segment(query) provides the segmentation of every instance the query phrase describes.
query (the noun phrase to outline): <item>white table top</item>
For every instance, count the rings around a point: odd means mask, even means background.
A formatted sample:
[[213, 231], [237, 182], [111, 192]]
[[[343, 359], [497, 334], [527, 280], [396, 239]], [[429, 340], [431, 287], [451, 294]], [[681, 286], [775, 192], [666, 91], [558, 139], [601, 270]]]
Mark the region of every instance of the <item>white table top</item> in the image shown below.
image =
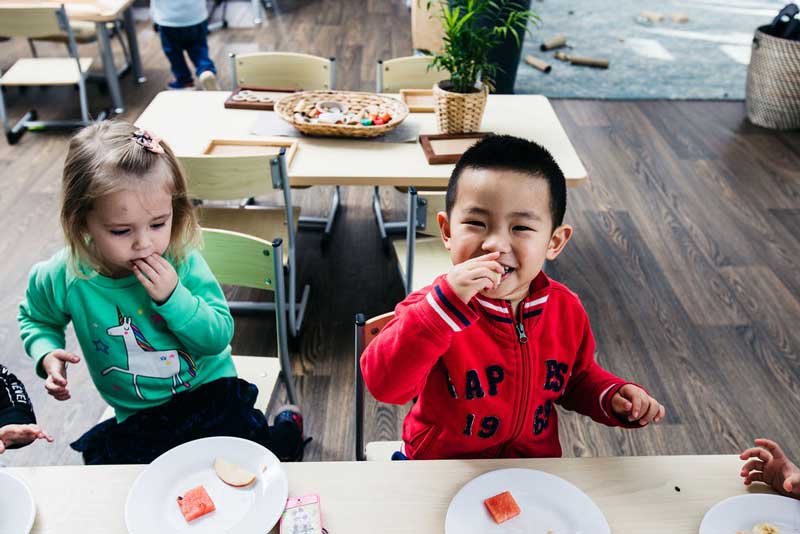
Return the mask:
[[[70, 19], [95, 22], [112, 21], [118, 19], [126, 9], [132, 5], [134, 0], [49, 0], [49, 3], [64, 4], [66, 12]], [[0, 6], [5, 5], [21, 5], [26, 4], [35, 5], [48, 2], [48, 0], [0, 0]]]
[[[339, 138], [300, 137], [298, 151], [288, 171], [292, 185], [380, 185], [445, 187], [454, 165], [429, 165], [418, 143], [389, 143]], [[273, 112], [248, 110], [226, 109], [223, 105], [230, 92], [165, 91], [158, 94], [136, 121], [137, 125], [149, 130], [167, 141], [178, 155], [200, 155], [213, 138], [257, 138], [250, 132], [260, 114]], [[538, 142], [550, 150], [565, 175], [569, 186], [578, 185], [586, 179], [586, 170], [568, 138], [547, 98], [537, 95], [489, 95], [481, 130], [524, 137]], [[420, 124], [419, 134], [437, 134], [434, 113], [411, 113], [406, 120]]]
[[[538, 469], [562, 477], [588, 494], [604, 513], [614, 534], [696, 534], [704, 514], [716, 503], [726, 498], [748, 492], [738, 475], [742, 462], [734, 455], [719, 456], [686, 456], [497, 460], [469, 460], [382, 462], [329, 462], [284, 464], [289, 480], [289, 496], [319, 493], [324, 525], [331, 534], [390, 533], [442, 534], [447, 509], [452, 498], [466, 482], [487, 471], [511, 467]], [[37, 504], [37, 518], [33, 534], [124, 534], [124, 506], [129, 488], [144, 466], [90, 466], [8, 468], [7, 472], [25, 481], [31, 489]], [[764, 485], [749, 491], [768, 491]]]

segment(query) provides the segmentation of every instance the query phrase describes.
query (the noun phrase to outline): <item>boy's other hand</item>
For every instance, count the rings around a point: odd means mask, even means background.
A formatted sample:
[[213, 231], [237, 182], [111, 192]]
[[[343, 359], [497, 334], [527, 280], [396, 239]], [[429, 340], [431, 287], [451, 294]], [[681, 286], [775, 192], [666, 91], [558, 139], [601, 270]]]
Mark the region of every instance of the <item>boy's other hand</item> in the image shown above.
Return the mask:
[[61, 349], [58, 349], [51, 352], [42, 359], [42, 368], [48, 376], [44, 385], [47, 392], [56, 399], [62, 401], [67, 400], [71, 397], [67, 385], [67, 374], [66, 367], [67, 363], [76, 363], [80, 362], [80, 358], [76, 355]]
[[161, 305], [167, 301], [177, 286], [178, 276], [174, 268], [168, 261], [158, 254], [153, 254], [143, 259], [134, 261], [133, 271], [138, 280], [144, 287], [151, 298], [156, 304]]
[[612, 410], [617, 417], [632, 422], [638, 421], [642, 427], [652, 422], [657, 423], [661, 421], [665, 415], [665, 408], [655, 399], [649, 395], [641, 388], [631, 384], [626, 384], [616, 392], [612, 400]]
[[37, 439], [44, 439], [49, 442], [55, 441], [51, 436], [42, 430], [35, 424], [27, 424], [21, 425], [15, 424], [11, 424], [0, 427], [0, 455], [9, 447], [17, 445], [26, 445]]
[[788, 459], [778, 444], [772, 440], [760, 438], [755, 440], [756, 447], [749, 448], [741, 453], [740, 459], [748, 460], [741, 469], [740, 476], [744, 478], [744, 484], [749, 485], [754, 481], [766, 483], [776, 491], [784, 495], [800, 498], [800, 469]]
[[493, 252], [468, 260], [453, 266], [447, 275], [446, 279], [453, 290], [466, 305], [473, 297], [482, 291], [493, 289], [499, 285], [504, 271], [502, 265], [497, 261], [501, 252]]

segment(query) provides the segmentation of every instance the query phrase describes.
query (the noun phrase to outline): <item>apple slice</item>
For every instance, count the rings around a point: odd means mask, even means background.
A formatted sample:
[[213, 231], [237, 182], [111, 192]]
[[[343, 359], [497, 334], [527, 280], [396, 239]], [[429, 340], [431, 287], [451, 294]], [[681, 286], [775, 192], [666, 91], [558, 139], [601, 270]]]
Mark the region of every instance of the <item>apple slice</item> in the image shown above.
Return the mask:
[[256, 479], [256, 475], [246, 470], [239, 466], [228, 461], [220, 457], [216, 457], [214, 464], [214, 470], [221, 480], [227, 484], [234, 487], [244, 487], [253, 483]]

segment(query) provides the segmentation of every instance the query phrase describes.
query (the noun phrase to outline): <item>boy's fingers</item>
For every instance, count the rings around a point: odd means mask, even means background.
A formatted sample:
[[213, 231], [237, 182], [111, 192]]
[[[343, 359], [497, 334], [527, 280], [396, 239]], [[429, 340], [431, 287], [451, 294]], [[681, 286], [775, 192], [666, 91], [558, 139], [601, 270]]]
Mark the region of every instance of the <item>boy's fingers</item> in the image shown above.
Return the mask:
[[745, 450], [740, 457], [742, 459], [752, 458], [755, 457], [759, 459], [764, 462], [769, 462], [773, 460], [773, 456], [768, 450], [761, 448], [756, 447]]
[[785, 491], [791, 493], [797, 489], [800, 489], [800, 473], [796, 473], [788, 477], [784, 482], [783, 487]]
[[758, 446], [767, 449], [774, 457], [779, 458], [783, 458], [784, 454], [780, 446], [775, 442], [771, 440], [764, 438], [759, 438], [753, 441]]
[[744, 481], [744, 485], [749, 485], [753, 482], [763, 482], [763, 473], [759, 471], [753, 471], [748, 473]]
[[632, 395], [631, 402], [632, 404], [631, 415], [629, 418], [631, 421], [639, 419], [642, 412], [643, 404], [643, 400], [642, 396], [637, 394], [637, 392]]
[[654, 420], [657, 424], [658, 423], [664, 419], [665, 415], [665, 408], [663, 405], [659, 404], [658, 414], [656, 416]]
[[649, 407], [644, 415], [640, 420], [640, 424], [643, 426], [652, 422], [655, 420], [659, 412], [660, 405], [653, 399], [650, 399]]
[[2, 439], [0, 439], [0, 454], [1, 454], [5, 451], [5, 447], [4, 443]]
[[751, 459], [742, 466], [741, 471], [742, 476], [744, 476], [748, 473], [755, 470], [762, 471], [764, 466], [764, 463], [758, 459]]

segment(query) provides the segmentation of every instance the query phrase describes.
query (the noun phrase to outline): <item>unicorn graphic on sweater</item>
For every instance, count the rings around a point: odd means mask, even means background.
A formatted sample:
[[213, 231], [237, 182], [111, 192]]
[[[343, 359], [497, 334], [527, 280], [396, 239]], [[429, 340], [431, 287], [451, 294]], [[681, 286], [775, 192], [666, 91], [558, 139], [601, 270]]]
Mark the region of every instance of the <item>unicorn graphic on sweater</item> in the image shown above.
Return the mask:
[[117, 307], [119, 325], [108, 328], [106, 333], [112, 336], [121, 336], [124, 341], [128, 358], [128, 368], [113, 366], [101, 370], [104, 377], [112, 371], [118, 371], [132, 375], [134, 387], [138, 397], [144, 400], [137, 381], [138, 377], [155, 378], [170, 378], [172, 382], [171, 390], [172, 394], [176, 394], [176, 387], [181, 384], [186, 388], [190, 387], [190, 382], [181, 380], [181, 359], [187, 363], [189, 375], [196, 377], [196, 365], [190, 355], [180, 349], [158, 350], [151, 346], [143, 334], [132, 322], [132, 318], [123, 316]]

